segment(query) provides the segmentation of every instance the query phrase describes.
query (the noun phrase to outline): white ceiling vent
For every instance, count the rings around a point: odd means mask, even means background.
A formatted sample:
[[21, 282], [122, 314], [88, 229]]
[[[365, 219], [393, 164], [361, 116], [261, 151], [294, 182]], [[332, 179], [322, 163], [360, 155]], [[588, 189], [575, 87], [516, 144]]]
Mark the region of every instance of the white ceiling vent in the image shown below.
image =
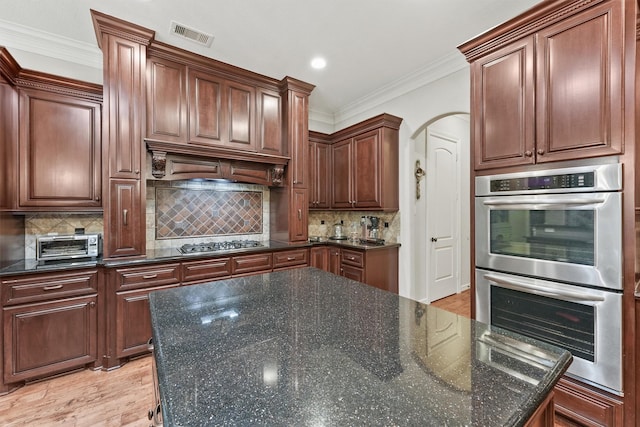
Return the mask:
[[213, 41], [214, 37], [211, 35], [178, 23], [174, 21], [171, 21], [170, 33], [179, 37], [185, 38], [198, 43], [205, 46], [210, 47]]

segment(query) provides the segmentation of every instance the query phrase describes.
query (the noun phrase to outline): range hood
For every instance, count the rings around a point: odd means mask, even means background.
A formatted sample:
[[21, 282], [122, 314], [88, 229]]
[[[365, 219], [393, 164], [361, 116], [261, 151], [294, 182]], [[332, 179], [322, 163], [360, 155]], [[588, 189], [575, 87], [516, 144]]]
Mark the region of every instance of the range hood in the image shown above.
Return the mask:
[[160, 141], [145, 139], [147, 148], [151, 155], [151, 173], [154, 179], [161, 180], [210, 179], [224, 179], [230, 181], [271, 186], [282, 186], [285, 168], [289, 161], [289, 157], [218, 147]]

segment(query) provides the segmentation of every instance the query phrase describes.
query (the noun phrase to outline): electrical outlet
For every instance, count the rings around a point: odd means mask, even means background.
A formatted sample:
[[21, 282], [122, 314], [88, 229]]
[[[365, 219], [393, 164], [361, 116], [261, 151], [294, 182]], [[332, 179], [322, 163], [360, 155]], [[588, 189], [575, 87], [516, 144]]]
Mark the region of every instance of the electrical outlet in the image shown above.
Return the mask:
[[389, 223], [388, 222], [384, 222], [384, 228], [389, 228]]
[[326, 224], [325, 223], [325, 220], [321, 220], [320, 223], [322, 225]]

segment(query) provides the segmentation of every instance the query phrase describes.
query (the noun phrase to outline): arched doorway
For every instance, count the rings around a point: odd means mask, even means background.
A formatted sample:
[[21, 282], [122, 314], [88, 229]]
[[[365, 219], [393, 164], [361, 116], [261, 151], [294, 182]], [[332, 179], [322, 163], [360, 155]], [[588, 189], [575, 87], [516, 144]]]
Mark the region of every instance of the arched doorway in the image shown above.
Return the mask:
[[415, 299], [428, 303], [468, 288], [470, 283], [470, 231], [469, 214], [470, 210], [469, 146], [470, 142], [469, 113], [449, 113], [427, 121], [413, 136], [416, 168], [420, 167], [424, 172], [424, 179], [416, 178], [416, 189], [414, 217], [415, 230], [413, 246], [414, 262], [414, 276], [416, 280]]

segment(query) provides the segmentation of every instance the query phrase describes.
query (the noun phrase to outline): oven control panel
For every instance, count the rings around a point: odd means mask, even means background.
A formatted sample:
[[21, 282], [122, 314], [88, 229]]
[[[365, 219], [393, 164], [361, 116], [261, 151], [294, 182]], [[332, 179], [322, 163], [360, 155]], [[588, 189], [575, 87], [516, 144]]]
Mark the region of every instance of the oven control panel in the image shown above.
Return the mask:
[[583, 173], [573, 173], [523, 177], [503, 179], [492, 179], [490, 182], [490, 188], [491, 192], [523, 191], [549, 189], [587, 188], [594, 188], [594, 172], [585, 172]]

